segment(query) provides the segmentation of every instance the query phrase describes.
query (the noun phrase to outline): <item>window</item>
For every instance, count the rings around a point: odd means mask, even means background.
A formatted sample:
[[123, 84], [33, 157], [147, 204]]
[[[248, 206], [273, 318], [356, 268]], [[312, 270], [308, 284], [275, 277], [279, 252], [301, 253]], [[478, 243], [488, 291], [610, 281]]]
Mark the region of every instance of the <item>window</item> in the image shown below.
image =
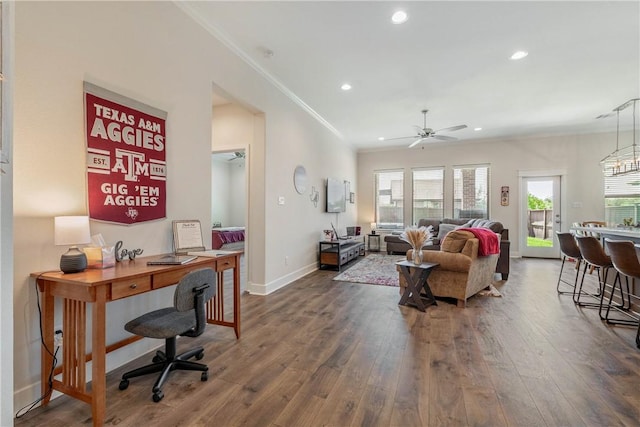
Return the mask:
[[402, 170], [394, 171], [381, 171], [375, 173], [375, 220], [377, 228], [386, 229], [401, 229], [404, 227], [403, 212], [404, 201], [403, 196], [404, 174]]
[[486, 165], [478, 165], [474, 166], [466, 166], [454, 167], [453, 172], [454, 196], [453, 195], [454, 218], [489, 218], [488, 204], [489, 198], [488, 190], [489, 186], [489, 167]]
[[428, 218], [440, 219], [444, 218], [444, 168], [438, 168], [436, 169], [429, 169], [413, 170], [413, 193], [412, 220], [415, 225], [419, 219]]
[[640, 221], [640, 174], [634, 173], [633, 174], [616, 176], [604, 176], [605, 215], [605, 221], [612, 226], [623, 224], [623, 219], [627, 218], [631, 218], [634, 225]]

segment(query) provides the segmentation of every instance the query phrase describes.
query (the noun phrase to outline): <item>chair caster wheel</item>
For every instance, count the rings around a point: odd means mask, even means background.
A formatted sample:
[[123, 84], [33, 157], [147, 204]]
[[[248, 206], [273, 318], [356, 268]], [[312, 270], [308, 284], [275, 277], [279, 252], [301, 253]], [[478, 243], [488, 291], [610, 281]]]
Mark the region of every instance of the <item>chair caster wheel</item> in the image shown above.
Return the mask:
[[201, 381], [207, 381], [208, 379], [208, 372], [203, 372], [201, 375]]
[[128, 388], [129, 384], [129, 380], [126, 379], [122, 379], [119, 385], [119, 389], [122, 390], [124, 390]]
[[153, 394], [153, 401], [157, 403], [158, 402], [159, 402], [163, 399], [164, 395], [162, 391], [159, 391]]
[[163, 359], [159, 356], [157, 355], [152, 358], [152, 362], [155, 363], [161, 362]]
[[200, 360], [204, 357], [204, 353], [202, 352], [195, 354], [195, 356], [196, 360]]

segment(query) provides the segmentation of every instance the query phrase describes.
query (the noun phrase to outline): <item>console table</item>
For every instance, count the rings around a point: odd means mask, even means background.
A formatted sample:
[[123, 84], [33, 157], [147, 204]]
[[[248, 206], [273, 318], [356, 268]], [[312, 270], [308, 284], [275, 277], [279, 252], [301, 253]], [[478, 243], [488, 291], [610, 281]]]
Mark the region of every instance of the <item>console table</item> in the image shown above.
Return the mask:
[[337, 267], [338, 272], [340, 270], [341, 266], [361, 255], [365, 255], [364, 248], [364, 242], [351, 239], [347, 240], [319, 241], [319, 268], [321, 269], [326, 266]]
[[[237, 338], [240, 334], [240, 251], [213, 257], [199, 257], [189, 263], [181, 265], [160, 265], [148, 266], [146, 262], [163, 256], [142, 257], [129, 261], [118, 262], [115, 267], [104, 269], [88, 269], [81, 273], [65, 274], [59, 271], [54, 272], [32, 273], [41, 293], [43, 346], [41, 350], [41, 381], [42, 395], [46, 395], [53, 360], [54, 336], [55, 298], [62, 299], [63, 351], [62, 365], [54, 370], [55, 375], [62, 373], [62, 380], [53, 379], [54, 389], [90, 404], [92, 408], [93, 426], [103, 426], [106, 413], [106, 354], [143, 338], [133, 336], [113, 344], [106, 345], [106, 306], [108, 302], [148, 292], [175, 284], [187, 273], [197, 269], [209, 267], [217, 271], [217, 294], [206, 304], [207, 323], [233, 327]], [[223, 285], [225, 270], [233, 270], [233, 320], [225, 320]], [[91, 351], [87, 353], [86, 346], [87, 336], [87, 304], [92, 304], [90, 317]], [[86, 364], [92, 361], [91, 391], [87, 391]], [[50, 394], [42, 402], [43, 406], [49, 404]]]

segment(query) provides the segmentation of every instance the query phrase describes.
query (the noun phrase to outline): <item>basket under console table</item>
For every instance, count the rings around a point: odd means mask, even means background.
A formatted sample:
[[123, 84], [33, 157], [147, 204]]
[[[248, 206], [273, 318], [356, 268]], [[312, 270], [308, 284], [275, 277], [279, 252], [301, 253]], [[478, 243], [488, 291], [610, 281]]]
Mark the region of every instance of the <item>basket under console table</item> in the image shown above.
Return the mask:
[[358, 257], [359, 256], [365, 256], [365, 246], [363, 241], [349, 239], [348, 240], [319, 241], [319, 268], [321, 269], [329, 267], [335, 268], [339, 271], [341, 266]]

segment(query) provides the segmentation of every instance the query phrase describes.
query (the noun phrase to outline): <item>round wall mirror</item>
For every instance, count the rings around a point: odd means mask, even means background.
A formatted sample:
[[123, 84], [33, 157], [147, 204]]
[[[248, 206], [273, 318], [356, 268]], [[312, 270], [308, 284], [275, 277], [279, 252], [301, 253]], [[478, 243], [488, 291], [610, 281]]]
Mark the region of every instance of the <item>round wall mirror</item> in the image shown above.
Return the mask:
[[307, 187], [307, 174], [305, 168], [302, 166], [296, 166], [294, 173], [294, 186], [298, 194], [305, 194]]

